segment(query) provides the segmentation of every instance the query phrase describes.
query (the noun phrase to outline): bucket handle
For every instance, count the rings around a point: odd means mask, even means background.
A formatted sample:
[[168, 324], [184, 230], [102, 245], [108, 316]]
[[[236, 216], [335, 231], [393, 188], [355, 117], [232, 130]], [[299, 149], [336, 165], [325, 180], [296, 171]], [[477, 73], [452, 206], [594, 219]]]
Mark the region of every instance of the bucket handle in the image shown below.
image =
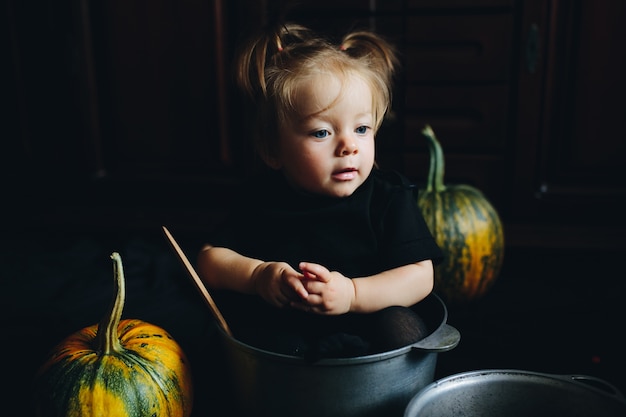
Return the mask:
[[411, 346], [412, 349], [425, 352], [443, 352], [451, 350], [457, 346], [460, 340], [460, 332], [455, 328], [445, 323], [443, 323], [440, 327], [431, 334], [412, 345]]

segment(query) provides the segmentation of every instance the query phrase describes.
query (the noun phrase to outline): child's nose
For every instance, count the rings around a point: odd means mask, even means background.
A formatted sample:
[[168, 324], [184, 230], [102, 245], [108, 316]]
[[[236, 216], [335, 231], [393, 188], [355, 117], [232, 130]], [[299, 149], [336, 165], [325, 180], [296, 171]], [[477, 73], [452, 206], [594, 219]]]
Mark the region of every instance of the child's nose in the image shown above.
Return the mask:
[[355, 141], [351, 139], [347, 138], [342, 140], [341, 141], [338, 148], [338, 154], [341, 156], [346, 156], [359, 153], [358, 152], [358, 147]]

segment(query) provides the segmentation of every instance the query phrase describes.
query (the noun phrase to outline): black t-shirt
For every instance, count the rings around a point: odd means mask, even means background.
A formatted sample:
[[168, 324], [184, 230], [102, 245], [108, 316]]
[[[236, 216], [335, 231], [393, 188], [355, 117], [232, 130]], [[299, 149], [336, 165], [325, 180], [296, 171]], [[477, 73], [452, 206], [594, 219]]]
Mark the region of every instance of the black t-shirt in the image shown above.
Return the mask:
[[[243, 255], [267, 261], [285, 261], [296, 269], [301, 261], [315, 262], [351, 278], [371, 275], [392, 268], [429, 259], [436, 263], [440, 262], [442, 254], [427, 227], [417, 205], [416, 191], [403, 176], [397, 173], [374, 170], [366, 182], [349, 197], [334, 198], [304, 193], [290, 186], [280, 172], [272, 172], [257, 179], [246, 187], [232, 209], [229, 219], [209, 237], [208, 243], [232, 249]], [[221, 311], [237, 338], [251, 345], [275, 352], [316, 357], [320, 355], [352, 355], [364, 353], [376, 333], [361, 315], [348, 314], [336, 316], [317, 315], [296, 310], [275, 308], [257, 296], [222, 290], [212, 292]]]
[[207, 239], [211, 245], [228, 247], [243, 255], [267, 261], [285, 261], [296, 269], [300, 261], [315, 262], [351, 278], [370, 275], [392, 268], [429, 259], [437, 263], [441, 260], [442, 254], [426, 225], [416, 202], [416, 189], [399, 173], [374, 169], [369, 177], [351, 196], [339, 198], [309, 194], [295, 189], [288, 184], [280, 172], [273, 171], [252, 182], [234, 208], [229, 219]]

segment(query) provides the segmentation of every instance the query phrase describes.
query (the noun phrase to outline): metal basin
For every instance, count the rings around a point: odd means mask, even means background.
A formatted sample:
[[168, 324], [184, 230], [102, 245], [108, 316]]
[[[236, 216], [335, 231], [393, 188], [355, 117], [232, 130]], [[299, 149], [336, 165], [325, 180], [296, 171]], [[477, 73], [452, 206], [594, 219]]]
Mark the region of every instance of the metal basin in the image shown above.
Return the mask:
[[550, 416], [569, 417], [626, 417], [626, 402], [620, 392], [606, 381], [585, 375], [555, 375], [519, 370], [483, 370], [455, 374], [432, 383], [419, 392], [410, 402], [405, 411], [404, 417], [431, 417], [452, 416], [475, 417], [479, 416], [536, 417]]
[[340, 417], [401, 417], [408, 402], [421, 389], [433, 381], [437, 354], [453, 349], [459, 343], [460, 335], [456, 329], [446, 324], [447, 312], [445, 305], [437, 295], [431, 294], [416, 306], [416, 310], [431, 331], [426, 337], [415, 344], [391, 351], [359, 357], [323, 359], [311, 364], [300, 357], [283, 355], [259, 349], [239, 341], [219, 329], [236, 401], [234, 406], [238, 415], [246, 416], [299, 417]]

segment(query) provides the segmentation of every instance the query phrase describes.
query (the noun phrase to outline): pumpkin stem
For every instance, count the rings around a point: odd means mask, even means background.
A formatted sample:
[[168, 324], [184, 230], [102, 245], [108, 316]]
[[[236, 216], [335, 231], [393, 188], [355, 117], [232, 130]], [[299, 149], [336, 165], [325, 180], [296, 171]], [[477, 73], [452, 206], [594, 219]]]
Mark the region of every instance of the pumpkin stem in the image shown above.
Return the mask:
[[97, 334], [95, 339], [98, 346], [100, 354], [105, 355], [122, 351], [122, 347], [119, 340], [118, 329], [125, 301], [125, 282], [121, 258], [119, 253], [115, 252], [110, 256], [113, 261], [114, 279], [114, 297], [108, 311], [99, 324]]
[[429, 171], [426, 189], [427, 192], [441, 192], [445, 191], [446, 187], [443, 180], [445, 168], [444, 165], [444, 157], [442, 148], [435, 135], [430, 125], [426, 125], [421, 133], [425, 136], [428, 141], [430, 156], [430, 162]]

